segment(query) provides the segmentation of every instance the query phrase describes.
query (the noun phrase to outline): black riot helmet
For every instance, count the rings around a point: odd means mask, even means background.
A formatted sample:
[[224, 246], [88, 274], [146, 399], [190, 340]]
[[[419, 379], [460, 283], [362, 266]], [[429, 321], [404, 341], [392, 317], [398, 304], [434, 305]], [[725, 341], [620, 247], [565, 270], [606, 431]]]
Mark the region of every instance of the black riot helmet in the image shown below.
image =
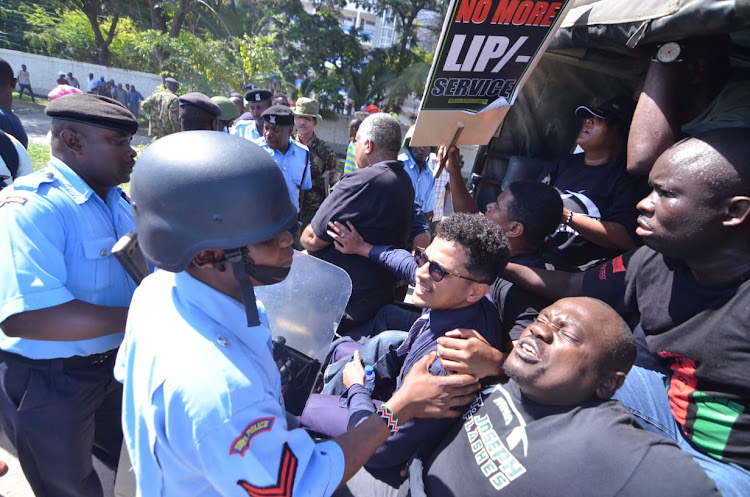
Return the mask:
[[173, 272], [184, 271], [196, 255], [204, 250], [221, 249], [225, 251], [243, 290], [249, 324], [257, 325], [257, 311], [251, 283], [245, 274], [255, 275], [260, 267], [263, 282], [263, 269], [274, 269], [255, 266], [247, 255], [246, 246], [268, 240], [296, 226], [297, 213], [289, 198], [284, 178], [279, 168], [267, 152], [249, 140], [225, 133], [210, 131], [188, 131], [165, 136], [147, 147], [138, 160], [131, 181], [132, 207], [140, 246], [146, 258], [158, 268]]

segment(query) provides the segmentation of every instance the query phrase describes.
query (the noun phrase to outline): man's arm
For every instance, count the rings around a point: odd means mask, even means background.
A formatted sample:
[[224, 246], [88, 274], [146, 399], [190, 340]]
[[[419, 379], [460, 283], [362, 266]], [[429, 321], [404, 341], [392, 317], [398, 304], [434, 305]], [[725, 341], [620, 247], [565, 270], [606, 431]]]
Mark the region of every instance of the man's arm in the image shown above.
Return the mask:
[[[564, 206], [560, 223], [567, 223], [572, 228], [576, 230], [582, 237], [591, 242], [603, 247], [619, 249], [623, 252], [632, 249], [637, 246], [625, 227], [620, 223], [608, 221], [603, 221], [581, 214], [571, 216], [571, 211]], [[569, 218], [571, 222], [567, 222]]]
[[309, 252], [314, 252], [322, 250], [332, 243], [322, 240], [316, 236], [312, 228], [312, 225], [308, 225], [304, 230], [300, 238], [300, 242], [305, 249]]
[[632, 120], [628, 139], [627, 152], [627, 171], [634, 175], [648, 175], [656, 159], [668, 148], [676, 142], [679, 136], [679, 125], [677, 117], [677, 92], [675, 91], [679, 84], [680, 64], [664, 64], [651, 61], [646, 77]]
[[583, 286], [584, 272], [570, 273], [562, 271], [552, 271], [541, 269], [533, 269], [529, 267], [512, 263], [508, 263], [501, 277], [532, 293], [539, 295], [551, 301], [555, 301], [561, 298], [583, 295]]
[[[465, 375], [434, 376], [429, 373], [429, 367], [436, 357], [434, 352], [418, 361], [406, 377], [400, 389], [385, 403], [394, 413], [402, 425], [415, 418], [455, 418], [461, 413], [451, 408], [469, 404], [473, 399], [479, 385], [473, 377]], [[346, 463], [341, 485], [354, 475], [368, 460], [381, 444], [387, 440], [391, 434], [384, 420], [377, 414], [372, 414], [360, 424], [333, 440], [342, 448]]]
[[75, 341], [96, 338], [124, 331], [127, 316], [128, 308], [124, 307], [111, 307], [92, 304], [78, 300], [73, 300], [66, 303], [47, 308], [13, 314], [0, 323], [0, 327], [7, 336], [38, 340]]
[[398, 278], [411, 284], [415, 284], [416, 263], [411, 253], [403, 249], [398, 249], [387, 246], [381, 246], [375, 247], [365, 241], [357, 231], [351, 222], [347, 222], [347, 227], [339, 222], [330, 222], [327, 233], [334, 241], [336, 250], [342, 253], [357, 255], [367, 258], [371, 261], [384, 267]]
[[453, 147], [446, 151], [445, 147], [440, 147], [437, 158], [439, 166], [443, 166], [449, 175], [450, 189], [451, 200], [454, 212], [474, 213], [478, 213], [479, 209], [475, 201], [468, 190], [461, 174], [462, 159], [458, 147]]
[[438, 338], [437, 352], [445, 369], [450, 373], [469, 374], [478, 379], [501, 376], [502, 372], [502, 365], [506, 356], [501, 351], [491, 346], [484, 337], [475, 330], [463, 329], [457, 329], [446, 332], [444, 336]]

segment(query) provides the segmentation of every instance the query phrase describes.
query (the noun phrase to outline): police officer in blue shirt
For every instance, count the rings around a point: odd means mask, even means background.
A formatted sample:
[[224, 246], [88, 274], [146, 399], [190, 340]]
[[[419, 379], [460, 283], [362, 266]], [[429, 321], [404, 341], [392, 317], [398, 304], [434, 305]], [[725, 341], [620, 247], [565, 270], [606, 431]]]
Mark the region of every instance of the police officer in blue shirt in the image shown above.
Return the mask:
[[240, 115], [230, 131], [234, 135], [242, 137], [251, 141], [256, 142], [263, 138], [264, 126], [261, 114], [270, 107], [273, 95], [269, 90], [252, 89], [244, 94], [245, 100], [247, 103], [248, 112]]
[[135, 293], [128, 318], [126, 336], [118, 354], [115, 375], [124, 383], [123, 420], [126, 444], [133, 463], [139, 497], [301, 495], [328, 496], [355, 472], [398, 427], [413, 416], [452, 417], [445, 407], [462, 404], [472, 397], [465, 392], [477, 389], [472, 378], [464, 375], [441, 377], [428, 375], [428, 360], [419, 363], [396, 395], [381, 405], [378, 413], [362, 413], [367, 419], [350, 432], [328, 442], [316, 443], [303, 429], [293, 429], [287, 422], [278, 369], [271, 351], [271, 331], [261, 303], [255, 300], [254, 287], [283, 281], [291, 268], [293, 237], [289, 230], [297, 225], [297, 213], [285, 194], [284, 178], [268, 154], [253, 143], [228, 134], [205, 131], [192, 131], [170, 135], [149, 146], [142, 154], [132, 184], [133, 209], [139, 239], [145, 256], [161, 270], [147, 276]]
[[398, 160], [403, 162], [405, 171], [410, 175], [415, 192], [415, 201], [423, 211], [428, 220], [432, 220], [435, 203], [435, 190], [434, 192], [435, 180], [432, 172], [428, 165], [430, 158], [430, 147], [411, 147], [411, 140], [416, 124], [409, 128], [405, 135], [402, 147], [404, 151], [398, 155]]
[[285, 179], [291, 201], [298, 213], [303, 202], [305, 190], [310, 190], [312, 186], [309, 151], [306, 146], [291, 138], [294, 126], [294, 114], [290, 107], [282, 105], [275, 105], [270, 107], [261, 114], [264, 121], [264, 137], [256, 143], [262, 147], [271, 155], [281, 170]]
[[118, 185], [129, 181], [136, 154], [129, 143], [139, 124], [127, 108], [111, 98], [88, 94], [73, 94], [51, 101], [44, 112], [51, 117], [51, 158], [46, 169], [18, 179], [0, 195], [0, 330], [0, 426], [14, 445], [27, 480], [37, 497], [102, 496], [102, 488], [92, 465], [92, 453], [113, 469], [118, 462], [122, 436], [120, 425], [121, 387], [111, 372], [117, 349], [123, 337], [127, 312], [136, 285], [110, 251], [118, 237], [135, 228], [130, 207]]

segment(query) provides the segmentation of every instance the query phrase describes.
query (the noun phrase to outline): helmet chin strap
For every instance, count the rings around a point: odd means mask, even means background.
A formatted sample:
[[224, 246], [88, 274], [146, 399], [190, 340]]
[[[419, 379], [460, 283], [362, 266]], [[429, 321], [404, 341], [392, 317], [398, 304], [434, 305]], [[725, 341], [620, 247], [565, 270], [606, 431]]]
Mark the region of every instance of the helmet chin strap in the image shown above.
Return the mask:
[[284, 280], [288, 274], [291, 268], [260, 265], [256, 265], [249, 255], [249, 251], [247, 247], [231, 249], [225, 251], [225, 260], [231, 263], [235, 277], [239, 283], [242, 294], [245, 307], [248, 327], [260, 326], [260, 322], [257, 308], [253, 285], [249, 277], [251, 277], [264, 285], [269, 285], [277, 283]]

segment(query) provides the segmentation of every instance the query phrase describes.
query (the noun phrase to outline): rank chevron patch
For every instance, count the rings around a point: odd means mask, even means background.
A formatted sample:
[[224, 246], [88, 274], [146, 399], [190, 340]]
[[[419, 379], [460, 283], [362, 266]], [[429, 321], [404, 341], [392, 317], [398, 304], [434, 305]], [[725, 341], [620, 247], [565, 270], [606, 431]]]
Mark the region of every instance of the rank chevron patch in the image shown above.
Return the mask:
[[244, 480], [240, 480], [236, 483], [243, 488], [250, 497], [291, 497], [297, 468], [298, 464], [298, 460], [289, 447], [288, 443], [285, 443], [283, 448], [277, 481], [275, 485], [263, 487], [256, 487]]

